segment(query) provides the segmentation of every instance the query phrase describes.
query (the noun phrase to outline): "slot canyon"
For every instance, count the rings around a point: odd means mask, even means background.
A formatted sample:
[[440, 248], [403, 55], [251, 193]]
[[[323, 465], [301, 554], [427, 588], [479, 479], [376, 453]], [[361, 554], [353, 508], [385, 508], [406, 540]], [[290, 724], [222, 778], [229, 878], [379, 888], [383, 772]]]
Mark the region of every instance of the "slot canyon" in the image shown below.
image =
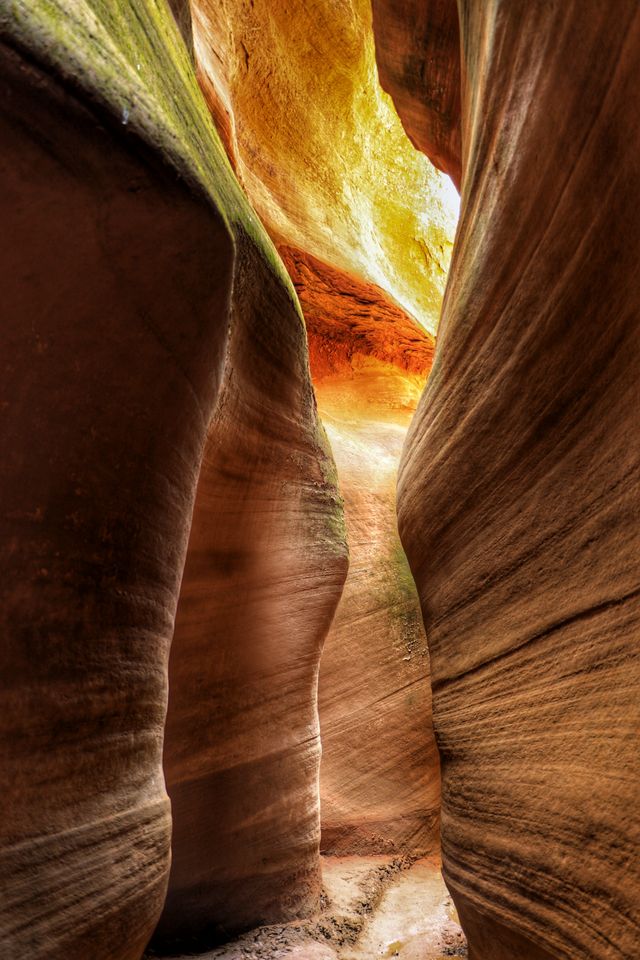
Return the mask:
[[640, 8], [635, 0], [258, 0], [9, 0], [1, 9], [2, 171], [1, 490], [0, 960], [376, 960], [640, 960], [640, 110]]

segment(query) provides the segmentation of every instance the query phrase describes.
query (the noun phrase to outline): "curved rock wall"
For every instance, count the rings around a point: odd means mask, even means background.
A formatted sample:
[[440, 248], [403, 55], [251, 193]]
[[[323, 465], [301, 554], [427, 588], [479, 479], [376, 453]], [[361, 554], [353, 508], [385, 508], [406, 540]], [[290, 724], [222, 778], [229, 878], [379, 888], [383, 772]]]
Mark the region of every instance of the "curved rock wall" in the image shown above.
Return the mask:
[[313, 912], [320, 895], [318, 781], [320, 753], [317, 706], [317, 673], [322, 644], [341, 592], [347, 565], [341, 502], [336, 495], [334, 463], [318, 430], [315, 403], [309, 380], [304, 325], [289, 288], [257, 259], [250, 245], [243, 243], [239, 257], [225, 374], [216, 412], [210, 426], [200, 480], [170, 662], [170, 693], [165, 744], [165, 771], [174, 816], [173, 861], [167, 902], [156, 941], [179, 939], [211, 943], [263, 922], [282, 922]]
[[640, 16], [636, 2], [625, 0], [612, 12], [596, 2], [552, 4], [462, 0], [463, 206], [434, 367], [408, 438], [401, 470], [399, 498], [402, 537], [418, 584], [431, 652], [435, 721], [443, 767], [442, 838], [445, 876], [457, 904], [474, 960], [628, 958], [640, 955], [640, 872], [638, 867], [640, 776], [637, 732], [640, 716], [638, 489], [640, 466], [638, 361], [640, 218], [640, 126], [635, 104], [640, 49]]
[[303, 310], [309, 343], [311, 372], [315, 384], [319, 385], [327, 376], [338, 374], [348, 377], [359, 365], [369, 362], [415, 374], [424, 381], [432, 363], [434, 345], [431, 337], [378, 287], [321, 261], [307, 252], [281, 245], [279, 251], [295, 286]]
[[[193, 3], [195, 46], [201, 84], [235, 169], [276, 243], [296, 287], [304, 311], [315, 390], [340, 467], [340, 481], [355, 558], [337, 618], [330, 631], [323, 655], [321, 713], [323, 733], [322, 799], [324, 848], [334, 851], [424, 850], [433, 846], [440, 780], [431, 728], [427, 686], [428, 666], [415, 597], [396, 531], [394, 477], [403, 437], [433, 356], [433, 340], [422, 328], [435, 328], [455, 225], [444, 180], [408, 143], [395, 112], [377, 84], [369, 2], [295, 4], [197, 0]], [[385, 733], [376, 739], [362, 734], [372, 726]]]
[[334, 451], [344, 500], [350, 551], [350, 565], [345, 590], [327, 638], [320, 668], [319, 703], [323, 750], [321, 778], [322, 849], [331, 854], [404, 852], [418, 855], [436, 847], [439, 815], [439, 762], [432, 731], [428, 656], [414, 584], [398, 537], [395, 510], [396, 473], [405, 434], [425, 378], [369, 358], [358, 363], [347, 373], [328, 376], [315, 383], [320, 412]]
[[170, 813], [160, 766], [166, 701], [166, 666], [204, 434], [203, 412], [212, 406], [226, 330], [224, 325], [233, 254], [231, 239], [217, 216], [163, 170], [150, 152], [120, 135], [54, 79], [4, 47], [2, 84], [3, 198], [4, 226], [12, 238], [0, 257], [5, 314], [2, 326], [2, 621], [5, 640], [2, 658], [2, 776], [0, 952], [6, 956], [68, 960], [139, 958], [163, 903], [169, 863]]
[[[6, 319], [2, 324], [2, 614], [6, 637], [2, 665], [2, 783], [0, 942], [3, 955], [60, 960], [136, 960], [153, 930], [167, 887], [171, 822], [161, 767], [168, 656], [203, 450], [204, 460], [172, 669], [188, 688], [174, 682], [173, 696], [191, 697], [192, 767], [182, 778], [174, 805], [176, 878], [186, 861], [202, 876], [215, 870], [213, 830], [221, 842], [238, 823], [227, 864], [253, 893], [250, 922], [307, 908], [317, 893], [318, 800], [315, 689], [320, 642], [340, 591], [346, 563], [340, 508], [332, 468], [311, 391], [302, 318], [284, 268], [231, 174], [168, 8], [152, 1], [77, 0], [72, 9], [62, 2], [15, 3], [0, 18], [5, 47], [2, 62], [3, 209], [10, 242], [0, 256]], [[208, 649], [199, 678], [190, 677], [189, 640], [201, 588], [198, 578], [214, 571], [228, 591], [219, 614], [224, 636], [204, 625], [201, 640]], [[220, 905], [204, 883], [185, 894], [184, 914], [195, 905], [210, 923], [247, 920], [240, 903]], [[251, 810], [237, 808], [224, 820], [215, 737], [234, 730], [239, 739], [225, 743], [227, 769], [239, 800], [254, 793]], [[222, 706], [210, 697], [223, 690], [205, 672], [211, 661], [238, 684], [238, 698]], [[275, 782], [280, 805], [261, 824], [269, 836], [255, 850], [254, 812], [272, 801]], [[181, 746], [169, 741], [167, 755], [179, 770]], [[201, 777], [191, 796], [187, 781], [195, 767]], [[172, 909], [181, 894], [171, 887]]]
[[439, 796], [438, 758], [431, 726], [428, 658], [414, 585], [398, 538], [395, 511], [395, 480], [403, 439], [432, 362], [434, 341], [378, 288], [293, 248], [282, 248], [283, 259], [295, 284], [305, 316], [315, 393], [337, 463], [350, 544], [350, 565], [344, 592], [326, 641], [321, 662], [319, 700], [323, 750], [321, 774], [322, 849], [330, 853], [426, 852], [437, 843]]

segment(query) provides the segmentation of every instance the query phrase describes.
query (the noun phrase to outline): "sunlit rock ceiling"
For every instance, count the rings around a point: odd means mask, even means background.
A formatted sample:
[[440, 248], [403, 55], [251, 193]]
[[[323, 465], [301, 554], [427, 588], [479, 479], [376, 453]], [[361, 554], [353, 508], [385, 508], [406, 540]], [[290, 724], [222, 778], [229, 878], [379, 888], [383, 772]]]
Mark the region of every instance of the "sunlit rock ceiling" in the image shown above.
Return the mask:
[[298, 0], [196, 0], [192, 4], [195, 54], [202, 85], [239, 178], [277, 245], [300, 249], [326, 263], [378, 285], [432, 334], [436, 329], [457, 214], [457, 193], [447, 178], [410, 144], [389, 97], [380, 88], [377, 77], [369, 0], [326, 0], [311, 4]]

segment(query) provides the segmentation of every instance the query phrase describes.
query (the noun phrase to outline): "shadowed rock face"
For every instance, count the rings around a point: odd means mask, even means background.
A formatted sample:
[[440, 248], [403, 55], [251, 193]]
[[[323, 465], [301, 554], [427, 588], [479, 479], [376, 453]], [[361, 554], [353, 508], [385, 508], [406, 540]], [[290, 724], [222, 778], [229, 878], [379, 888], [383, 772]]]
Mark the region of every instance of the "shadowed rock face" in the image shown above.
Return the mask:
[[193, 43], [191, 13], [190, 3], [189, 0], [168, 0], [168, 3], [185, 44], [190, 54], [193, 56]]
[[[3, 955], [51, 960], [136, 960], [159, 915], [168, 879], [170, 818], [160, 762], [167, 689], [167, 659], [202, 458], [204, 453], [172, 666], [176, 708], [169, 722], [168, 770], [174, 798], [175, 866], [162, 935], [182, 935], [176, 918], [188, 917], [195, 936], [204, 912], [211, 927], [289, 917], [317, 899], [318, 762], [315, 690], [321, 641], [339, 594], [347, 562], [333, 470], [310, 386], [303, 320], [285, 270], [232, 176], [167, 6], [77, 0], [72, 9], [52, 3], [15, 4], [0, 20], [8, 44], [2, 72], [3, 207], [8, 235], [0, 260], [4, 294], [2, 430], [2, 615], [6, 638], [2, 666], [2, 783], [0, 941]], [[215, 623], [206, 622], [192, 647], [203, 576], [212, 575]], [[219, 863], [211, 853], [223, 841], [229, 893], [224, 905], [208, 880]], [[172, 735], [193, 737], [186, 747]]]
[[640, 12], [632, 0], [617, 5], [615, 18], [598, 3], [529, 4], [464, 0], [460, 3], [463, 66], [463, 206], [433, 372], [407, 439], [399, 487], [401, 533], [419, 589], [431, 652], [435, 723], [443, 765], [442, 837], [445, 877], [455, 899], [475, 960], [628, 958], [640, 955], [639, 768], [637, 737], [640, 709], [638, 501], [639, 448], [638, 323], [640, 292], [640, 128], [635, 104], [640, 50]]
[[81, 104], [57, 82], [4, 47], [2, 58], [2, 205], [7, 238], [0, 260], [3, 293], [2, 462], [1, 613], [3, 634], [1, 750], [2, 756], [0, 942], [3, 956], [73, 960], [139, 958], [163, 903], [169, 862], [170, 814], [160, 765], [166, 698], [166, 666], [206, 423], [218, 383], [233, 253], [230, 238], [213, 212], [159, 167], [150, 151]]
[[425, 153], [438, 168], [450, 175], [459, 189], [461, 176], [461, 141], [460, 118], [461, 103], [459, 22], [457, 0], [372, 0], [373, 22], [376, 44], [376, 57], [381, 85], [391, 96], [407, 134], [414, 145]]

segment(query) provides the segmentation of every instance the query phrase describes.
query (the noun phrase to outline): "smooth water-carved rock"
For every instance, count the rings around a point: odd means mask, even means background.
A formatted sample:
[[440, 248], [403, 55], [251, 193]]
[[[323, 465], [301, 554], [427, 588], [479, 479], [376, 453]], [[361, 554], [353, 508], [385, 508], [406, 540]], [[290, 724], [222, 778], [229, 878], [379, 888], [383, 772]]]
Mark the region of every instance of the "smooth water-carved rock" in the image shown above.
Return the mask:
[[[189, 571], [184, 583], [187, 615], [204, 558], [223, 584], [230, 571], [244, 569], [231, 604], [264, 618], [247, 649], [206, 632], [209, 660], [232, 658], [238, 687], [262, 668], [261, 692], [274, 688], [260, 715], [244, 715], [247, 735], [265, 751], [258, 773], [234, 769], [239, 797], [255, 792], [255, 807], [267, 803], [275, 781], [287, 818], [277, 858], [241, 842], [238, 862], [248, 889], [255, 873], [277, 878], [268, 891], [252, 886], [255, 918], [268, 908], [286, 918], [295, 903], [312, 901], [317, 856], [318, 814], [315, 684], [321, 635], [333, 609], [345, 568], [344, 538], [331, 462], [317, 420], [310, 384], [302, 317], [284, 267], [234, 180], [168, 8], [149, 2], [78, 0], [71, 11], [66, 3], [18, 3], [2, 14], [3, 211], [8, 238], [0, 259], [4, 295], [2, 432], [2, 614], [6, 637], [2, 665], [2, 780], [0, 952], [31, 960], [137, 960], [161, 910], [168, 879], [170, 818], [161, 765], [167, 686], [167, 662], [203, 450], [205, 455]], [[210, 831], [227, 838], [229, 820], [212, 821], [209, 797], [220, 799], [212, 762], [209, 782], [197, 792], [200, 810], [174, 803], [175, 835], [212, 870]], [[196, 763], [203, 730], [220, 716], [198, 685], [188, 690], [198, 741], [183, 746]], [[199, 907], [215, 925], [217, 905], [202, 886]], [[217, 518], [209, 500], [230, 493], [229, 516]], [[306, 763], [292, 785], [288, 748]], [[246, 743], [227, 743], [227, 767], [231, 768]], [[305, 607], [306, 636], [290, 613]], [[258, 563], [272, 570], [268, 597]], [[292, 745], [280, 737], [284, 706]], [[227, 733], [239, 712], [222, 714]], [[298, 882], [311, 876], [303, 898]], [[274, 647], [284, 669], [274, 669]]]
[[399, 492], [401, 533], [419, 588], [431, 653], [435, 720], [443, 764], [442, 838], [445, 877], [457, 904], [474, 960], [626, 959], [640, 955], [640, 870], [638, 865], [640, 777], [637, 731], [640, 720], [639, 473], [639, 386], [640, 126], [634, 105], [640, 53], [640, 16], [636, 3], [626, 0], [612, 13], [597, 3], [532, 4], [465, 0], [460, 4], [463, 63], [463, 206], [433, 371], [406, 445]]
[[432, 730], [428, 656], [415, 588], [397, 533], [395, 502], [396, 473], [406, 430], [424, 382], [423, 377], [371, 359], [359, 361], [348, 373], [328, 375], [315, 383], [319, 409], [334, 451], [344, 501], [350, 552], [350, 566], [344, 593], [325, 644], [320, 670], [319, 703], [323, 750], [321, 777], [322, 849], [334, 853], [426, 852], [436, 847], [439, 817], [439, 761]]
[[317, 706], [317, 673], [322, 644], [341, 593], [347, 565], [341, 502], [337, 497], [334, 464], [318, 429], [315, 401], [309, 379], [304, 325], [291, 290], [244, 243], [240, 250], [224, 380], [210, 429], [200, 480], [170, 662], [170, 693], [164, 764], [174, 817], [172, 872], [167, 902], [156, 940], [166, 943], [176, 939], [211, 942], [227, 939], [234, 932], [268, 922], [281, 922], [309, 914], [318, 907], [320, 893], [318, 780], [320, 753]]
[[97, 114], [52, 77], [5, 47], [2, 58], [3, 223], [9, 238], [0, 257], [4, 308], [2, 330], [2, 619], [3, 627], [1, 752], [2, 756], [0, 954], [32, 960], [137, 960], [162, 907], [169, 866], [170, 813], [161, 770], [167, 659], [206, 424], [203, 414], [212, 406], [224, 343], [233, 247], [220, 218], [164, 169], [138, 139], [123, 137], [108, 117]]
[[[433, 340], [422, 328], [434, 328], [440, 305], [454, 225], [445, 181], [407, 141], [398, 118], [377, 82], [369, 0], [351, 0], [344, 4], [254, 4], [248, 0], [198, 1], [193, 4], [196, 61], [203, 90], [235, 170], [277, 245], [300, 296], [309, 337], [310, 362], [319, 404], [340, 462], [341, 489], [347, 501], [349, 527], [360, 554], [324, 653], [322, 806], [324, 846], [334, 850], [426, 850], [433, 844], [439, 781], [426, 682], [428, 667], [411, 581], [397, 537], [394, 501], [395, 471], [404, 433], [433, 356]], [[369, 735], [372, 723], [386, 732], [377, 740]], [[425, 197], [433, 202], [428, 216], [424, 214]], [[385, 468], [375, 470], [378, 456]], [[376, 544], [368, 551], [367, 536]]]
[[336, 458], [350, 544], [350, 565], [344, 593], [325, 643], [320, 670], [319, 704], [323, 751], [321, 774], [322, 849], [334, 853], [403, 851], [415, 854], [432, 849], [437, 842], [439, 799], [438, 757], [431, 727], [428, 657], [415, 589], [397, 533], [394, 482], [404, 437], [433, 359], [433, 340], [380, 289], [298, 250], [281, 248], [284, 261], [294, 281], [303, 308], [309, 339], [311, 366], [319, 409]]

